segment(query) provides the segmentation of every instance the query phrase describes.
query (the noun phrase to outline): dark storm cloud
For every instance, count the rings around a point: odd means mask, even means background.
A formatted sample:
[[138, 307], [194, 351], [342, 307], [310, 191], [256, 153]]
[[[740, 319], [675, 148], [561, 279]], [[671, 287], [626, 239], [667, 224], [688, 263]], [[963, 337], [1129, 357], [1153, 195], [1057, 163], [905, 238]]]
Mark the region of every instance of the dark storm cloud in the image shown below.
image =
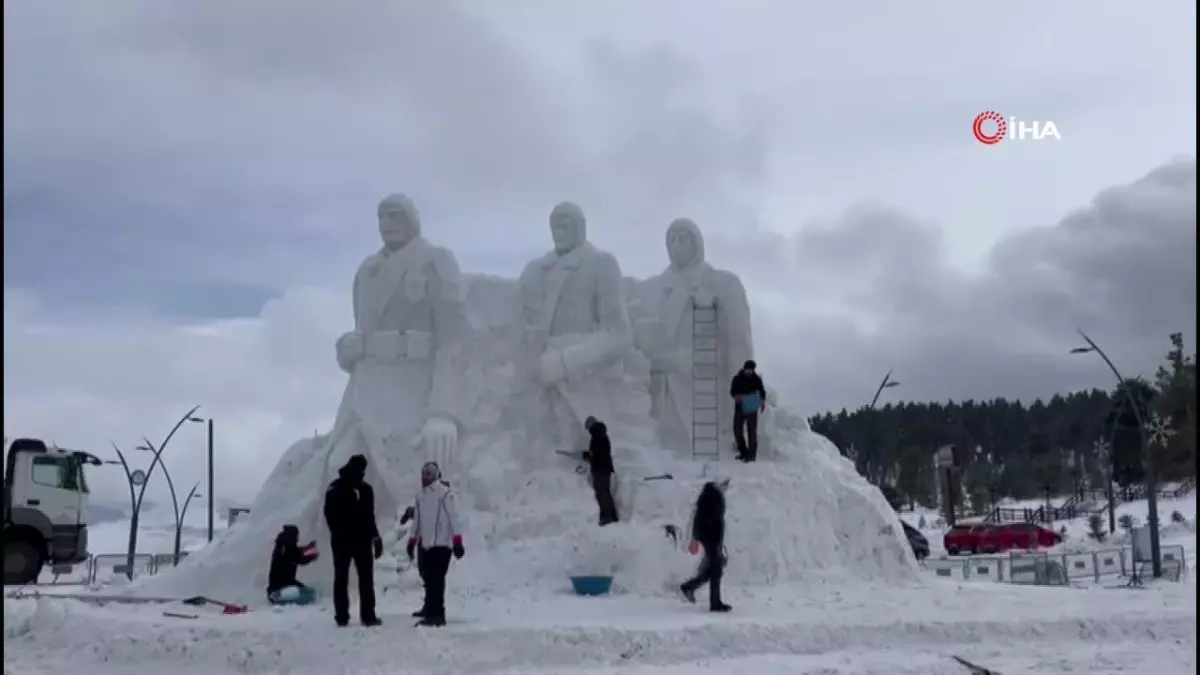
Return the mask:
[[885, 371], [894, 367], [903, 386], [891, 391], [893, 397], [924, 399], [1046, 396], [1085, 386], [1110, 387], [1111, 376], [1095, 356], [1067, 356], [1067, 350], [1079, 344], [1076, 326], [1088, 332], [1129, 375], [1152, 375], [1168, 348], [1167, 334], [1182, 331], [1194, 349], [1196, 318], [1196, 166], [1193, 159], [1163, 165], [1132, 184], [1102, 191], [1090, 205], [1069, 214], [1056, 224], [1022, 230], [997, 242], [982, 273], [970, 274], [954, 268], [944, 256], [939, 228], [886, 208], [852, 209], [834, 222], [807, 225], [792, 237], [765, 235], [741, 241], [726, 240], [711, 248], [717, 263], [741, 272], [756, 301], [757, 340], [763, 364], [781, 389], [810, 409], [865, 405]]

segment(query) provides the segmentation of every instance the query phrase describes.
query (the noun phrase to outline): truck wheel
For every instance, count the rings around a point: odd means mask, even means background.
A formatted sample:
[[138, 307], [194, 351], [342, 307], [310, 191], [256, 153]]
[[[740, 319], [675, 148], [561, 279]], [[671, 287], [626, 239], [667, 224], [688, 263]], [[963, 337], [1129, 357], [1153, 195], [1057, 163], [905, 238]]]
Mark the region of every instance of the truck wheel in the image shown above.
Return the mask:
[[4, 585], [22, 585], [36, 582], [43, 566], [43, 562], [41, 554], [36, 547], [27, 542], [18, 540], [5, 542], [4, 547]]

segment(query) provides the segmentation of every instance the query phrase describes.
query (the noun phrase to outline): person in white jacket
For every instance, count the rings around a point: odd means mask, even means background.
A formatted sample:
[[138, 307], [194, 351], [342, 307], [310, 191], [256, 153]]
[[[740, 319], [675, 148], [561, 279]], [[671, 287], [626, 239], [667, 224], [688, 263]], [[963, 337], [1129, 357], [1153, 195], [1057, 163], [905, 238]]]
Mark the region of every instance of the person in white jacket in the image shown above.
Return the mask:
[[416, 499], [413, 510], [413, 525], [406, 549], [408, 557], [412, 559], [420, 546], [417, 566], [425, 588], [423, 607], [413, 615], [421, 619], [418, 625], [445, 626], [445, 581], [452, 555], [459, 560], [464, 556], [463, 538], [455, 506], [455, 496], [448, 483], [442, 480], [440, 469], [435, 462], [426, 462], [421, 469], [421, 490]]

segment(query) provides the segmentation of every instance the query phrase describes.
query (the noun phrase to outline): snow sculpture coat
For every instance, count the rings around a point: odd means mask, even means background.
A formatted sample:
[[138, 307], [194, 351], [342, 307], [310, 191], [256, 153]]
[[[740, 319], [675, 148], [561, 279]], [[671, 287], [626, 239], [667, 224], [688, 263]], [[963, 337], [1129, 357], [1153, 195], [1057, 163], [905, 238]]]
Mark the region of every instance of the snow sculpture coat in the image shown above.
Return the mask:
[[[431, 244], [419, 234], [419, 217], [411, 203], [404, 200], [417, 235], [399, 250], [382, 250], [366, 258], [357, 271], [353, 283], [354, 330], [339, 339], [339, 354], [348, 342], [362, 356], [349, 367], [350, 376], [331, 435], [332, 450], [327, 462], [327, 474], [353, 454], [362, 453], [369, 457], [384, 512], [396, 511], [401, 477], [412, 475], [426, 458], [418, 455], [414, 439], [428, 419], [439, 418], [454, 423], [462, 434], [467, 394], [462, 378], [465, 371], [466, 310], [460, 271], [453, 252]], [[448, 464], [447, 458], [432, 458]]]
[[[528, 264], [519, 279], [524, 327], [525, 368], [531, 387], [545, 394], [542, 406], [533, 413], [528, 423], [535, 436], [546, 436], [561, 450], [579, 450], [587, 444], [582, 424], [588, 415], [606, 416], [611, 406], [606, 397], [616, 390], [612, 383], [620, 378], [619, 365], [624, 354], [632, 347], [633, 339], [621, 269], [615, 257], [584, 240], [567, 254], [552, 252]], [[549, 359], [561, 365], [565, 378], [551, 384], [538, 381], [542, 360]]]
[[[754, 358], [749, 305], [744, 286], [736, 274], [714, 268], [705, 261], [703, 236], [698, 226], [690, 220], [679, 219], [667, 229], [684, 228], [693, 236], [693, 260], [679, 266], [672, 264], [663, 273], [640, 284], [635, 310], [638, 324], [639, 348], [649, 357], [651, 364], [652, 415], [659, 423], [660, 437], [671, 449], [690, 450], [693, 430], [693, 366], [706, 364], [693, 364], [693, 317], [695, 304], [715, 306], [717, 317], [717, 379], [719, 387], [741, 368], [744, 361]], [[721, 390], [714, 393], [718, 410], [717, 422], [720, 435], [720, 449], [732, 447], [733, 402]]]

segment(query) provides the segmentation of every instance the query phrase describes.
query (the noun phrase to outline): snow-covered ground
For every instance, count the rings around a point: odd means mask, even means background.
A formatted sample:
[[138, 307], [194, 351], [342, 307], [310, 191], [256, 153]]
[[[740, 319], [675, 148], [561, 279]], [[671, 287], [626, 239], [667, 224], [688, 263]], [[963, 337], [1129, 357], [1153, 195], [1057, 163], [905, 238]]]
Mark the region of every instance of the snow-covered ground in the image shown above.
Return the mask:
[[[329, 607], [278, 609], [256, 608], [246, 615], [223, 616], [212, 609], [164, 605], [89, 605], [71, 600], [48, 598], [5, 600], [5, 674], [170, 672], [215, 675], [223, 673], [572, 673], [583, 675], [606, 673], [848, 673], [965, 673], [950, 657], [956, 655], [1005, 673], [1152, 673], [1167, 675], [1196, 672], [1196, 596], [1188, 584], [1160, 584], [1144, 590], [1044, 588], [932, 581], [898, 587], [824, 584], [816, 578], [810, 584], [771, 588], [730, 586], [726, 597], [736, 607], [732, 615], [712, 615], [669, 596], [585, 598], [564, 595], [535, 598], [482, 595], [449, 597], [451, 625], [444, 629], [413, 629], [408, 613], [418, 604], [417, 590], [394, 591], [381, 597], [382, 629], [334, 628]], [[199, 615], [195, 620], [163, 617], [164, 610]]]

